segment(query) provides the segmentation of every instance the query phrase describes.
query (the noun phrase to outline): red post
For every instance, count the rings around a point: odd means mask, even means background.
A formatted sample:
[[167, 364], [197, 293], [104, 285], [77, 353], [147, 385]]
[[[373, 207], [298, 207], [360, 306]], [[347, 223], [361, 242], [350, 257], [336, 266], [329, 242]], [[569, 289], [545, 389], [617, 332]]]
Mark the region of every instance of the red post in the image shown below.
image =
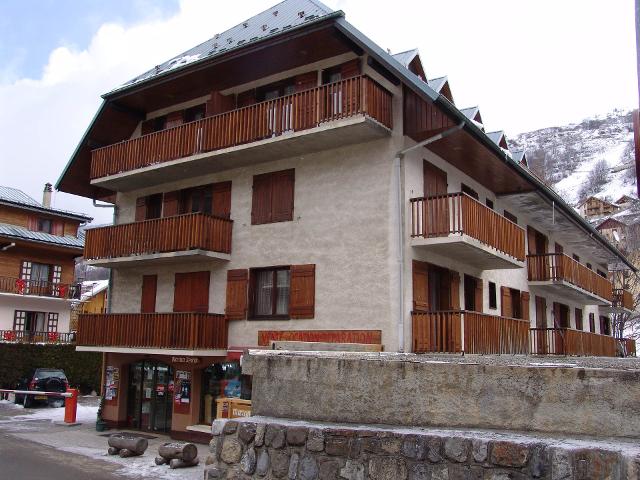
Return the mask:
[[71, 396], [66, 398], [65, 406], [65, 410], [64, 423], [76, 423], [77, 404], [77, 400], [79, 392], [78, 389], [67, 388], [67, 393], [71, 393]]

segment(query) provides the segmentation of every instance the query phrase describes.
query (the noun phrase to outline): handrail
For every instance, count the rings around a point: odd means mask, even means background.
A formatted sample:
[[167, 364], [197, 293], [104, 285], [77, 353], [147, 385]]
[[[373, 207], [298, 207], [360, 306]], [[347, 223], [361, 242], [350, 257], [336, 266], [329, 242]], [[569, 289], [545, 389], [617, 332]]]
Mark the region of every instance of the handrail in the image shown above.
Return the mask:
[[539, 354], [589, 356], [605, 356], [612, 357], [616, 355], [616, 339], [608, 335], [604, 335], [567, 328], [531, 328], [530, 331], [531, 354]]
[[183, 251], [193, 249], [200, 249], [224, 253], [231, 253], [231, 242], [233, 221], [226, 218], [200, 213], [187, 214], [90, 229], [86, 231], [84, 258], [93, 260], [156, 253]]
[[81, 294], [81, 284], [67, 284], [41, 280], [25, 279], [14, 277], [0, 276], [0, 293], [6, 293], [22, 295], [42, 296], [67, 299], [79, 299]]
[[442, 195], [414, 198], [410, 199], [412, 227], [411, 236], [428, 238], [447, 236], [453, 234], [466, 234], [488, 246], [495, 249], [520, 261], [525, 261], [525, 230], [519, 226], [463, 192]]
[[75, 340], [75, 332], [51, 332], [37, 331], [35, 332], [23, 330], [0, 330], [0, 343], [35, 343], [60, 344], [73, 343]]
[[549, 253], [545, 254], [528, 255], [528, 281], [565, 281], [596, 295], [610, 302], [613, 300], [613, 290], [611, 282], [565, 254], [557, 253]]
[[634, 302], [632, 293], [625, 289], [620, 288], [616, 289], [614, 287], [613, 292], [613, 308], [624, 308], [630, 310], [634, 310]]
[[154, 313], [80, 314], [78, 320], [77, 344], [81, 346], [107, 346], [131, 348], [164, 348], [187, 349], [227, 349], [227, 323], [224, 315], [219, 314], [186, 312], [188, 313]]
[[362, 75], [319, 86], [289, 95], [243, 107], [159, 131], [92, 150], [91, 157], [90, 179], [94, 179], [197, 154], [244, 144], [280, 135], [288, 131], [298, 131], [316, 127], [323, 123], [362, 114], [370, 116], [388, 128], [392, 128], [391, 94], [379, 84], [366, 75]]

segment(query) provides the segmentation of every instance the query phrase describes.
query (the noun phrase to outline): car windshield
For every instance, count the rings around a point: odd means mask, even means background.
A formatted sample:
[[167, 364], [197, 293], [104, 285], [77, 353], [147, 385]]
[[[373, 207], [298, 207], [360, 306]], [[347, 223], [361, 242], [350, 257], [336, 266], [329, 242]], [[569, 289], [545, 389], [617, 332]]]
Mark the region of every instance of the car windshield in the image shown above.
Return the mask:
[[39, 378], [47, 378], [56, 377], [62, 379], [66, 379], [66, 377], [63, 371], [62, 370], [46, 369], [38, 369], [35, 373], [34, 377]]

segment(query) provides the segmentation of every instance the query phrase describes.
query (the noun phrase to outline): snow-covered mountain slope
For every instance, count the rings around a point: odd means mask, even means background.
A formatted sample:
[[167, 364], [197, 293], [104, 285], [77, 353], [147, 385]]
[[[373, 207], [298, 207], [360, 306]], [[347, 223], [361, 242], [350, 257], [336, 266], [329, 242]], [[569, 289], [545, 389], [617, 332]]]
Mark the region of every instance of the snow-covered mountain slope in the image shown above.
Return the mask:
[[614, 111], [606, 115], [587, 119], [580, 123], [557, 127], [552, 127], [521, 134], [508, 140], [512, 149], [525, 148], [530, 168], [550, 184], [570, 203], [574, 205], [587, 196], [594, 195], [614, 201], [624, 194], [632, 194], [636, 191], [635, 178], [632, 120], [630, 112]]

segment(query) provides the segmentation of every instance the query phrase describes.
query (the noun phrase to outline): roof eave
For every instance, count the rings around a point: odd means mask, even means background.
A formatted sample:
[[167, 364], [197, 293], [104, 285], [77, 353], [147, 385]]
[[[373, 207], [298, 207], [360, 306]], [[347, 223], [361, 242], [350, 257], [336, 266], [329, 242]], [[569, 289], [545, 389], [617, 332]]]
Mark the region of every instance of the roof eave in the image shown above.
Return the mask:
[[71, 212], [65, 212], [53, 209], [20, 203], [2, 199], [0, 200], [0, 204], [18, 208], [26, 210], [35, 211], [55, 216], [60, 217], [76, 220], [82, 223], [85, 222], [89, 222], [93, 220], [93, 218], [82, 214], [78, 214]]

